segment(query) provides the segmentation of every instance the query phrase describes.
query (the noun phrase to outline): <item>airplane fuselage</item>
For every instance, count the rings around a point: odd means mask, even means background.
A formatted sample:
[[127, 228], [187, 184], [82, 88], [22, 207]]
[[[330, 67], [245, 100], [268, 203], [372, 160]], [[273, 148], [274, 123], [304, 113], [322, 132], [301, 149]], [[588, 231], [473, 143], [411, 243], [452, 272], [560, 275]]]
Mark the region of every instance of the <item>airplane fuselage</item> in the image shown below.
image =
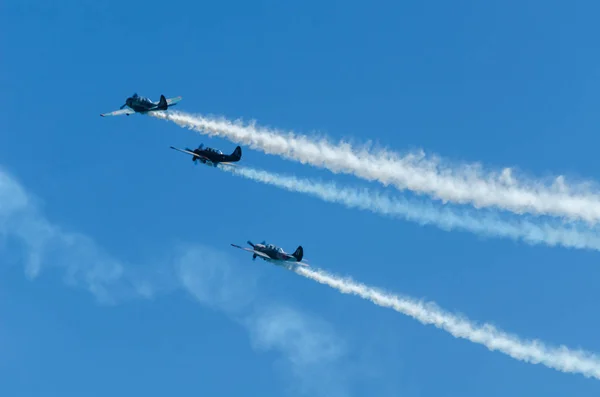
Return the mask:
[[99, 114], [103, 117], [109, 116], [128, 115], [137, 113], [141, 114], [145, 114], [151, 111], [161, 111], [166, 110], [170, 107], [175, 105], [182, 99], [181, 96], [167, 99], [162, 93], [158, 102], [154, 102], [148, 98], [135, 94], [132, 96], [125, 99], [125, 104], [121, 106], [119, 110]]
[[229, 160], [231, 156], [216, 152], [196, 149], [192, 151], [200, 156], [194, 156], [193, 161], [199, 160], [201, 162], [205, 164], [216, 166], [220, 162], [224, 162]]
[[192, 159], [192, 161], [199, 161], [207, 165], [216, 167], [220, 163], [227, 163], [236, 162], [241, 159], [241, 149], [238, 145], [232, 154], [223, 154], [221, 151], [210, 148], [205, 148], [204, 149], [202, 145], [198, 148], [193, 150], [188, 148], [186, 148], [187, 151], [195, 154]]
[[256, 260], [257, 256], [263, 260], [288, 269], [293, 269], [298, 266], [308, 266], [308, 264], [302, 262], [303, 256], [303, 249], [301, 245], [291, 254], [286, 252], [282, 249], [272, 244], [266, 244], [265, 242], [258, 244], [254, 244], [250, 241], [246, 242], [252, 247], [252, 249], [239, 246], [235, 244], [231, 244], [232, 246], [252, 253], [252, 260]]
[[146, 98], [132, 99], [134, 98], [128, 98], [126, 102], [127, 106], [136, 112], [140, 113], [144, 113], [156, 107], [157, 107], [158, 103], [154, 103], [154, 102]]
[[[279, 251], [277, 248], [273, 248], [267, 247], [261, 244], [255, 244], [254, 249], [269, 256], [269, 259], [279, 261], [296, 261], [296, 259], [291, 255], [284, 252]], [[261, 259], [268, 260], [267, 258], [261, 257], [259, 256]]]

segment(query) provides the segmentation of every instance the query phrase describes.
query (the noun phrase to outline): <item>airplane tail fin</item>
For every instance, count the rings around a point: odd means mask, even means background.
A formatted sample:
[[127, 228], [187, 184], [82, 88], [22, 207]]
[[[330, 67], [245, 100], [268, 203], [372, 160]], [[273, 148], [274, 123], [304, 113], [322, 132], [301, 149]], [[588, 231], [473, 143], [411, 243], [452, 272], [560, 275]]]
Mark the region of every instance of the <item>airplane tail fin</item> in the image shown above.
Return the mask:
[[168, 108], [168, 104], [165, 96], [163, 95], [161, 95], [160, 100], [157, 107], [159, 111], [160, 110], [165, 110]]
[[303, 255], [303, 248], [302, 246], [298, 246], [298, 247], [294, 253], [293, 252], [292, 256], [295, 257], [298, 262], [302, 261]]
[[234, 161], [238, 161], [240, 160], [242, 155], [242, 151], [240, 146], [237, 146], [233, 152], [231, 156], [232, 156]]

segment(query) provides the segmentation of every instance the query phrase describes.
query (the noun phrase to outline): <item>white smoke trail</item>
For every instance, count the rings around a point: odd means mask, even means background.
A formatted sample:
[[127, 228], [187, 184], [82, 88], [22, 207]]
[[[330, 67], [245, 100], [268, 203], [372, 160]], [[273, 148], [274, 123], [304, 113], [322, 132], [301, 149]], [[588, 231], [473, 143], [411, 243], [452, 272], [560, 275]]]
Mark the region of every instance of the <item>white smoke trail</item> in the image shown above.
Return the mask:
[[575, 226], [567, 227], [545, 223], [534, 223], [523, 220], [514, 221], [502, 220], [494, 216], [481, 214], [473, 215], [465, 211], [454, 211], [450, 208], [440, 208], [431, 204], [412, 202], [406, 199], [398, 198], [392, 198], [387, 195], [374, 192], [364, 189], [338, 187], [335, 183], [321, 183], [314, 180], [301, 179], [244, 167], [219, 166], [221, 169], [254, 181], [275, 186], [290, 191], [308, 194], [328, 202], [341, 204], [349, 208], [357, 208], [386, 216], [392, 216], [415, 222], [423, 225], [432, 224], [445, 230], [459, 229], [486, 236], [509, 238], [515, 240], [522, 240], [530, 244], [544, 244], [550, 246], [558, 245], [571, 248], [600, 250], [600, 235], [586, 230], [578, 230]]
[[518, 360], [534, 364], [541, 364], [559, 371], [570, 373], [579, 373], [585, 376], [600, 379], [600, 356], [581, 350], [573, 351], [564, 346], [557, 347], [549, 347], [539, 340], [524, 341], [515, 335], [511, 335], [497, 329], [489, 324], [477, 325], [467, 319], [446, 312], [433, 303], [427, 303], [408, 298], [390, 294], [356, 282], [348, 278], [341, 278], [320, 270], [316, 271], [301, 267], [294, 270], [297, 274], [334, 288], [343, 293], [357, 295], [382, 307], [391, 308], [396, 311], [409, 316], [426, 325], [433, 325], [448, 332], [456, 338], [462, 338], [483, 345], [492, 351], [496, 350]]
[[588, 183], [577, 186], [565, 186], [564, 177], [560, 176], [549, 186], [534, 180], [516, 180], [508, 167], [499, 172], [486, 172], [481, 170], [479, 165], [465, 165], [451, 168], [436, 158], [425, 158], [424, 153], [415, 153], [400, 157], [396, 154], [385, 151], [373, 153], [365, 149], [360, 150], [354, 149], [347, 143], [333, 144], [324, 139], [316, 140], [305, 136], [259, 127], [252, 124], [246, 126], [236, 122], [173, 111], [149, 113], [154, 117], [172, 121], [181, 126], [211, 135], [227, 138], [232, 141], [269, 153], [327, 169], [335, 173], [348, 173], [367, 180], [378, 181], [385, 185], [391, 184], [400, 189], [408, 189], [420, 194], [428, 194], [437, 199], [462, 204], [471, 204], [476, 207], [495, 207], [521, 214], [527, 212], [538, 215], [550, 215], [583, 220], [594, 223], [600, 220], [600, 193], [591, 189]]

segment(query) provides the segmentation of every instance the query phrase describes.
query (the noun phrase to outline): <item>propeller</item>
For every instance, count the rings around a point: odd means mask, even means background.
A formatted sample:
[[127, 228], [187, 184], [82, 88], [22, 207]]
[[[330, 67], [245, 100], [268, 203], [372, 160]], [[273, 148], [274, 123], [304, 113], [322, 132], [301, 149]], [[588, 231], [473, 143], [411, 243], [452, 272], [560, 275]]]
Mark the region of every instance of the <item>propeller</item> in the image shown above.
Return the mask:
[[131, 97], [127, 98], [125, 104], [124, 104], [119, 108], [122, 109], [126, 107], [126, 106], [130, 106], [130, 103], [132, 103], [134, 98], [138, 97], [137, 96], [137, 94], [135, 94]]

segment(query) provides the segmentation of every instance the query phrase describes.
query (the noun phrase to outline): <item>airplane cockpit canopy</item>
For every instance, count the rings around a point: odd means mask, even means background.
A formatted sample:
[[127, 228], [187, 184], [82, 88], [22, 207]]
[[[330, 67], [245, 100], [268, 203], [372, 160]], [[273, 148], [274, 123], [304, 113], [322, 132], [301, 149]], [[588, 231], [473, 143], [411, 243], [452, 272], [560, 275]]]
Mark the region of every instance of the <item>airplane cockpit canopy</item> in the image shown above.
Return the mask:
[[267, 247], [267, 248], [278, 252], [280, 253], [284, 253], [283, 249], [274, 245], [275, 244], [269, 244], [265, 246]]

